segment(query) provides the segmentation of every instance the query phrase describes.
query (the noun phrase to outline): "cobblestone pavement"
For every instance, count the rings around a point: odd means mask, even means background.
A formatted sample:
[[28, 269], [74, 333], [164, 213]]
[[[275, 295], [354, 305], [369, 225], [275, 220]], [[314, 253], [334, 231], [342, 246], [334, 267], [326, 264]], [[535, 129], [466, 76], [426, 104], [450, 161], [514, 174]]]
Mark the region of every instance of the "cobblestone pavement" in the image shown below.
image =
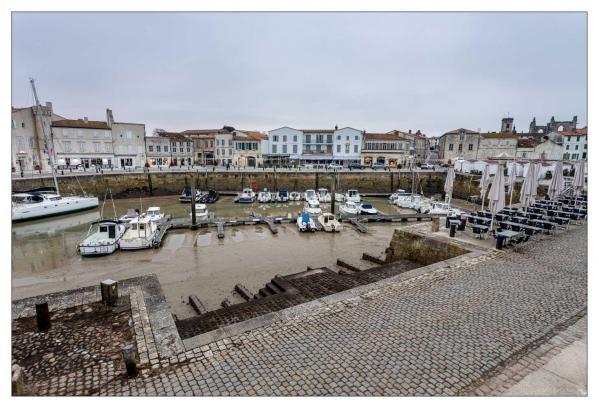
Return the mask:
[[580, 226], [550, 237], [532, 241], [508, 252], [496, 252], [455, 268], [440, 267], [432, 272], [367, 293], [355, 298], [330, 305], [167, 358], [156, 359], [133, 380], [115, 377], [89, 389], [57, 387], [53, 379], [48, 387], [65, 394], [136, 395], [465, 395], [498, 373], [498, 368], [522, 356], [552, 335], [554, 330], [561, 331], [587, 311], [587, 226]]

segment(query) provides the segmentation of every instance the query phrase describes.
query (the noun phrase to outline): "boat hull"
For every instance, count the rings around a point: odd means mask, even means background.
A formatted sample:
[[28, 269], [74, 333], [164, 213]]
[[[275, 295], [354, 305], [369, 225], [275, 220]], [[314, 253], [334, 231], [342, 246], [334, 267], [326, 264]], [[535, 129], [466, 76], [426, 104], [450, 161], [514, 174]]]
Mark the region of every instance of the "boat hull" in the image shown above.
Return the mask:
[[88, 210], [98, 207], [99, 202], [97, 197], [80, 197], [76, 199], [69, 199], [53, 205], [49, 203], [41, 203], [35, 206], [31, 206], [26, 209], [13, 208], [12, 218], [12, 222], [16, 223], [62, 215]]
[[115, 242], [111, 244], [94, 245], [92, 246], [79, 246], [79, 252], [81, 256], [90, 257], [95, 256], [99, 256], [108, 255], [114, 253], [118, 247], [118, 244]]

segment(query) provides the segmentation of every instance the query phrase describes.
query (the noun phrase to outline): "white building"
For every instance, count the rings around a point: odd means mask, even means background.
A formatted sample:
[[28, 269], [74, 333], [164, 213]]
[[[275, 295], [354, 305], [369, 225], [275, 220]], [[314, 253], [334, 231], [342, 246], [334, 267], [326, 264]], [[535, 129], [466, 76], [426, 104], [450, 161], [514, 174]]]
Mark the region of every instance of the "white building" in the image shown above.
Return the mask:
[[145, 125], [137, 123], [118, 122], [114, 122], [111, 109], [107, 109], [107, 124], [111, 127], [113, 144], [114, 160], [114, 167], [123, 169], [140, 168], [144, 166], [146, 162]]
[[298, 163], [303, 153], [303, 144], [304, 136], [302, 131], [286, 126], [269, 131], [267, 140], [262, 141], [262, 145], [261, 150], [263, 158], [264, 164], [269, 166], [276, 165], [280, 166], [282, 165], [286, 166], [293, 162]]
[[361, 149], [363, 142], [363, 132], [354, 128], [349, 127], [345, 127], [340, 129], [336, 129], [333, 133], [333, 155], [332, 160], [339, 164], [346, 165], [352, 162], [359, 162], [360, 160]]
[[587, 127], [573, 130], [568, 130], [560, 132], [564, 138], [563, 143], [563, 150], [562, 155], [563, 159], [567, 160], [572, 159], [570, 160], [588, 159], [587, 131]]
[[110, 167], [114, 164], [113, 142], [111, 129], [106, 121], [91, 121], [86, 116], [82, 119], [72, 120], [68, 119], [53, 121], [51, 129], [56, 159], [56, 166], [74, 166], [81, 165], [82, 168], [87, 169], [91, 167]]
[[232, 131], [227, 130], [223, 130], [215, 135], [215, 161], [217, 165], [221, 166], [225, 166], [228, 164], [233, 164], [234, 149], [233, 142], [233, 136]]

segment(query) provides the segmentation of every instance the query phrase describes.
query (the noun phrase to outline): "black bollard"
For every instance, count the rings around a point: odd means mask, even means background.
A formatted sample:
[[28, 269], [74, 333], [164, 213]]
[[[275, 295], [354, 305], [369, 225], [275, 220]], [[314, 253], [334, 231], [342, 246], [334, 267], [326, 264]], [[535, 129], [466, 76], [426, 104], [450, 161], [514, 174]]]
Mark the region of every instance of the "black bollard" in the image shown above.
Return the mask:
[[503, 247], [504, 237], [498, 236], [496, 239], [496, 249], [498, 250], [502, 250]]
[[450, 230], [449, 235], [451, 237], [455, 237], [456, 228], [456, 224], [454, 223], [453, 222], [450, 226]]
[[102, 303], [108, 305], [114, 305], [118, 298], [118, 282], [111, 279], [107, 279], [102, 281], [100, 285], [101, 287]]
[[136, 354], [133, 345], [129, 344], [122, 349], [121, 353], [125, 364], [127, 375], [130, 378], [134, 377], [138, 374], [136, 359]]
[[49, 330], [51, 326], [49, 308], [48, 304], [49, 303], [45, 302], [36, 304], [36, 314], [37, 326], [39, 331], [45, 331]]

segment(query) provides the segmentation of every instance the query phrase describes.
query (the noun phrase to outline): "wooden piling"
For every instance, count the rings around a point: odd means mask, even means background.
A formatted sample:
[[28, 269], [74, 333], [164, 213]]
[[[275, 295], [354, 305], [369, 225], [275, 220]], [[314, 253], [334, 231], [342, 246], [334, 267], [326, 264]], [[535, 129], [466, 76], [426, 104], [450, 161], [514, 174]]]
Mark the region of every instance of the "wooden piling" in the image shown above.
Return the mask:
[[239, 283], [235, 285], [235, 291], [242, 297], [247, 301], [248, 301], [254, 297], [254, 296], [246, 287]]
[[189, 302], [193, 309], [200, 315], [204, 314], [207, 311], [205, 307], [196, 295], [190, 295], [189, 298]]

